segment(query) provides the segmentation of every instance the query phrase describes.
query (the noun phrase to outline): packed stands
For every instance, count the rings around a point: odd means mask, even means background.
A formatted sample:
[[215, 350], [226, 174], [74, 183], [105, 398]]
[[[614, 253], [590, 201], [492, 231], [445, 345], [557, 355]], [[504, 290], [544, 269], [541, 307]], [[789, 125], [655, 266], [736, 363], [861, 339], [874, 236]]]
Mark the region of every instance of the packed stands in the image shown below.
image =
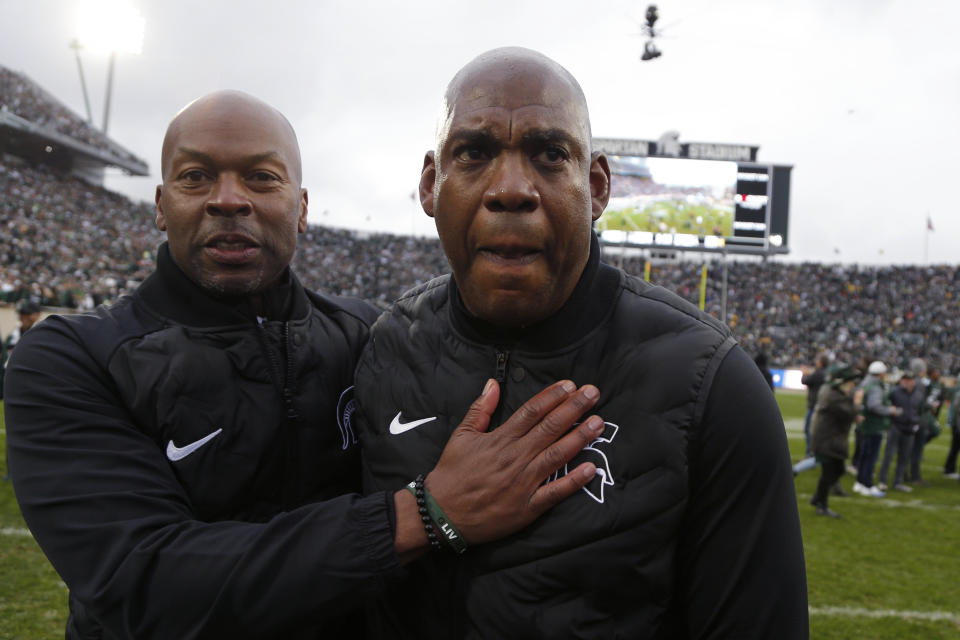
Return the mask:
[[135, 165], [143, 164], [141, 160], [112, 141], [75, 114], [56, 99], [27, 77], [0, 65], [0, 113], [13, 115], [40, 128], [53, 131], [117, 157]]

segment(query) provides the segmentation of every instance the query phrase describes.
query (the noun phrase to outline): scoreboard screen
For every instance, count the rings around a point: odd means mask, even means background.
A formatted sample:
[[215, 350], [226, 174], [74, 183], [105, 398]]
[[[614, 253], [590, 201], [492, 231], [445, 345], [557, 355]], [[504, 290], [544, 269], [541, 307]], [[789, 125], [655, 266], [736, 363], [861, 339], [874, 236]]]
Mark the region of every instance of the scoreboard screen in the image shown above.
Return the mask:
[[711, 145], [716, 158], [666, 157], [628, 153], [607, 153], [611, 171], [611, 197], [607, 208], [595, 226], [603, 242], [626, 246], [748, 253], [787, 253], [790, 166], [770, 165], [744, 159], [725, 159], [736, 154], [719, 154], [715, 150], [723, 145]]

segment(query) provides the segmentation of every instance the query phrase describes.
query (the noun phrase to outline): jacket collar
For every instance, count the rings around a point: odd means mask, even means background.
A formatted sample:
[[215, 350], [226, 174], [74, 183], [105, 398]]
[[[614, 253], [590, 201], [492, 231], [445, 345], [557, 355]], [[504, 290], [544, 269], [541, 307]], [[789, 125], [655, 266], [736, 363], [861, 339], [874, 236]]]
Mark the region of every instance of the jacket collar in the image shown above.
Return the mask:
[[614, 268], [600, 262], [600, 247], [596, 234], [591, 234], [591, 247], [588, 262], [572, 294], [557, 313], [540, 322], [525, 328], [508, 328], [495, 325], [472, 315], [464, 306], [453, 276], [449, 280], [449, 293], [451, 301], [451, 320], [456, 330], [472, 341], [503, 347], [545, 352], [561, 348], [574, 342], [586, 334], [602, 322], [617, 298], [620, 281], [620, 272]]
[[[247, 297], [213, 295], [186, 276], [173, 260], [167, 241], [159, 246], [156, 270], [137, 289], [136, 294], [157, 314], [184, 325], [200, 327], [211, 327], [255, 321], [257, 317]], [[303, 317], [308, 309], [308, 302], [305, 292], [296, 277], [288, 267], [279, 282], [263, 293], [264, 309], [268, 320], [290, 320]]]

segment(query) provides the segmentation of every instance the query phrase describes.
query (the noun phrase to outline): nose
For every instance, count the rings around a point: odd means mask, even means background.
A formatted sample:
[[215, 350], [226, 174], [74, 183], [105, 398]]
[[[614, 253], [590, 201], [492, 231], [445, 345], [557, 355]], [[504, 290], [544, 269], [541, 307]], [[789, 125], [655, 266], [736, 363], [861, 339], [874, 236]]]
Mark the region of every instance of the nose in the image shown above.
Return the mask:
[[206, 212], [210, 215], [230, 216], [241, 215], [248, 215], [252, 210], [252, 206], [240, 177], [229, 173], [224, 173], [219, 175], [206, 204]]
[[535, 211], [540, 205], [540, 197], [537, 189], [529, 173], [532, 169], [528, 164], [525, 157], [522, 153], [511, 153], [503, 152], [495, 160], [494, 175], [484, 194], [484, 205], [489, 210], [497, 212], [515, 212], [519, 213]]

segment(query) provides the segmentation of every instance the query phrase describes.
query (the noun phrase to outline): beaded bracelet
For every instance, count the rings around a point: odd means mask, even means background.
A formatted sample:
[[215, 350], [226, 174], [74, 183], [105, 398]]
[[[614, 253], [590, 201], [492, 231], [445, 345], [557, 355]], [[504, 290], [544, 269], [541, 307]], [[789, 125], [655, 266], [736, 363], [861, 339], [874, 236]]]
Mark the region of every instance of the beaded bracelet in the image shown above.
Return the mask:
[[438, 549], [440, 548], [440, 542], [438, 537], [434, 530], [427, 506], [426, 494], [424, 486], [425, 475], [419, 474], [416, 479], [408, 484], [406, 488], [414, 494], [418, 506], [418, 510], [426, 532], [427, 537], [431, 546]]
[[418, 505], [418, 509], [430, 544], [435, 548], [440, 548], [439, 538], [435, 530], [434, 523], [440, 528], [444, 542], [457, 554], [463, 554], [468, 547], [462, 535], [449, 520], [445, 514], [424, 486], [425, 475], [421, 474], [405, 487], [414, 494]]

